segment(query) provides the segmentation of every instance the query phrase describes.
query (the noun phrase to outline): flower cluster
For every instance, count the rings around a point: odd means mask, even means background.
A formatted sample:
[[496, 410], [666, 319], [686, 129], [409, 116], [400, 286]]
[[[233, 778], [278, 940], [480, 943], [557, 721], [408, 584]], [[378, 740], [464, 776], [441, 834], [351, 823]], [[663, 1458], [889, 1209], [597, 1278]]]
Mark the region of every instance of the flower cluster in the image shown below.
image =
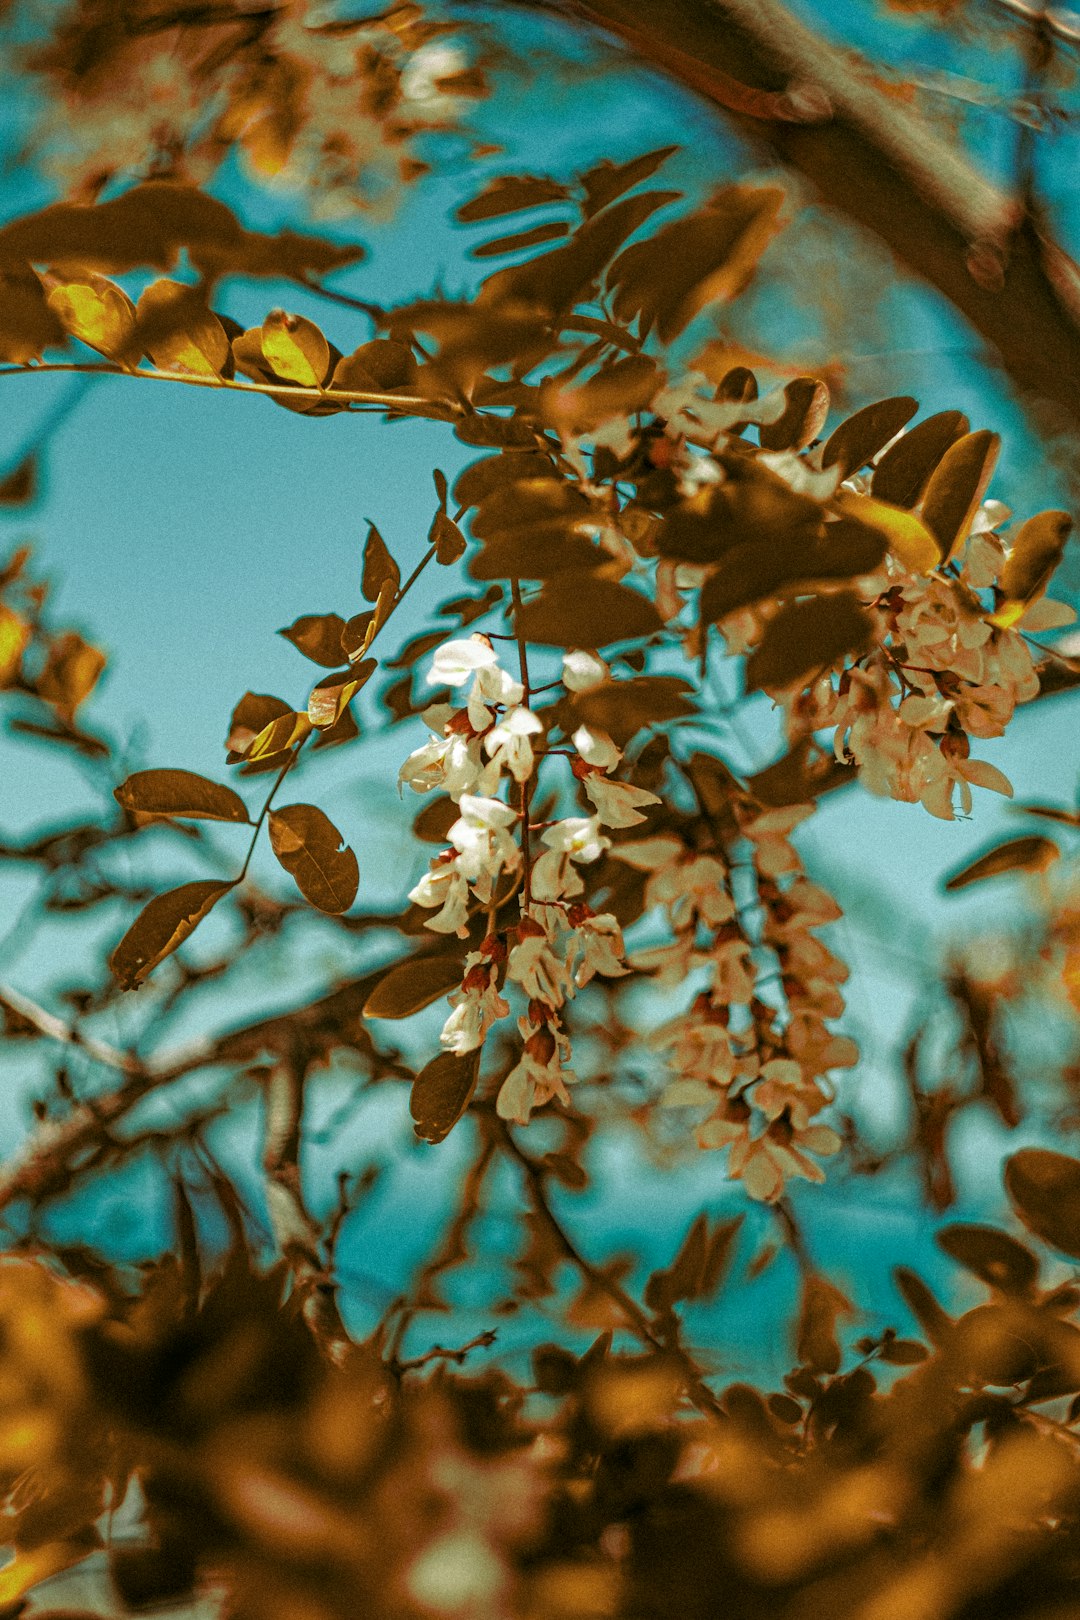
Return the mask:
[[1019, 629], [993, 623], [991, 606], [980, 598], [994, 585], [1006, 561], [1005, 549], [990, 524], [1008, 513], [996, 503], [990, 503], [956, 568], [926, 576], [913, 575], [891, 556], [880, 573], [862, 582], [863, 599], [875, 598], [878, 630], [872, 650], [835, 678], [824, 675], [809, 688], [783, 695], [792, 740], [826, 727], [833, 731], [836, 756], [854, 762], [863, 785], [878, 795], [921, 804], [934, 816], [948, 820], [971, 811], [973, 785], [1012, 796], [1010, 780], [991, 763], [971, 757], [969, 738], [989, 739], [1003, 735], [1017, 705], [1031, 700], [1040, 689], [1029, 649]]
[[[654, 794], [612, 777], [622, 755], [606, 732], [580, 727], [573, 737], [572, 771], [594, 808], [594, 815], [572, 815], [539, 827], [524, 826], [529, 798], [523, 789], [534, 777], [539, 761], [532, 739], [545, 731], [544, 721], [524, 704], [524, 685], [503, 669], [488, 637], [476, 635], [438, 649], [428, 679], [434, 684], [468, 688], [463, 708], [443, 705], [425, 711], [432, 738], [405, 761], [398, 778], [420, 794], [439, 787], [456, 801], [461, 813], [448, 832], [449, 848], [438, 854], [408, 897], [434, 914], [425, 925], [436, 932], [467, 937], [470, 914], [479, 907], [492, 911], [509, 896], [497, 892], [504, 876], [522, 882], [521, 921], [503, 935], [491, 934], [466, 958], [462, 986], [450, 996], [451, 1010], [440, 1037], [445, 1048], [458, 1056], [480, 1049], [493, 1025], [511, 1014], [502, 990], [514, 985], [528, 1006], [517, 1022], [522, 1040], [521, 1058], [501, 1086], [497, 1104], [501, 1117], [524, 1123], [532, 1110], [555, 1098], [568, 1101], [570, 1043], [560, 1018], [564, 1003], [599, 974], [609, 977], [627, 974], [621, 928], [611, 913], [597, 913], [582, 899], [586, 885], [580, 869], [600, 859], [612, 842], [602, 828], [626, 828], [643, 821], [642, 807], [659, 802]], [[571, 650], [563, 659], [562, 685], [571, 692], [587, 691], [608, 679], [608, 667], [593, 653]], [[505, 775], [518, 785], [517, 807], [495, 796]], [[528, 871], [519, 832], [537, 843]]]
[[[691, 974], [706, 974], [707, 983], [684, 1014], [657, 1030], [652, 1043], [666, 1052], [673, 1076], [661, 1099], [667, 1106], [709, 1109], [696, 1137], [702, 1148], [729, 1148], [729, 1174], [742, 1178], [752, 1197], [775, 1201], [793, 1176], [820, 1181], [824, 1175], [813, 1157], [834, 1154], [841, 1144], [837, 1133], [816, 1118], [833, 1098], [823, 1079], [829, 1070], [857, 1062], [855, 1043], [831, 1033], [826, 1023], [844, 1011], [839, 989], [847, 969], [811, 932], [841, 915], [832, 898], [806, 878], [788, 835], [811, 807], [764, 811], [749, 804], [738, 806], [739, 835], [733, 848], [749, 851], [745, 864], [756, 878], [756, 904], [737, 908], [731, 885], [733, 854], [725, 849], [702, 854], [673, 834], [619, 844], [615, 856], [648, 873], [645, 903], [666, 908], [674, 937], [670, 943], [634, 954], [634, 966], [655, 971], [661, 984], [679, 985]], [[784, 994], [786, 1016], [763, 998], [764, 980], [778, 977]], [[750, 911], [761, 917], [754, 935], [747, 924]], [[767, 970], [764, 957], [777, 965]]]

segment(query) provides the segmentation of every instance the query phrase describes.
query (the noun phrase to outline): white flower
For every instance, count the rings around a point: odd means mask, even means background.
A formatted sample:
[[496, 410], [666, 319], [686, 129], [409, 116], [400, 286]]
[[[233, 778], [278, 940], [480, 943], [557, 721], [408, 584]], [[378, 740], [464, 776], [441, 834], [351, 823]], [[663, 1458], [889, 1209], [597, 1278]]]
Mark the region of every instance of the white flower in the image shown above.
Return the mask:
[[551, 1008], [563, 1005], [567, 980], [567, 967], [553, 952], [544, 932], [528, 933], [510, 950], [507, 967], [508, 977], [520, 985], [530, 999], [542, 1001]]
[[421, 907], [429, 908], [442, 907], [438, 914], [426, 922], [424, 926], [433, 931], [448, 934], [453, 933], [463, 937], [467, 934], [469, 892], [466, 880], [453, 860], [449, 861], [439, 858], [409, 893], [408, 898]]
[[436, 651], [427, 679], [429, 685], [459, 686], [478, 671], [498, 667], [498, 659], [494, 649], [486, 638], [475, 635], [467, 639], [454, 640], [444, 644]]
[[478, 785], [483, 769], [479, 739], [456, 733], [446, 738], [433, 737], [429, 743], [414, 751], [403, 764], [399, 772], [399, 785], [407, 783], [414, 792], [423, 794], [439, 787], [456, 800]]
[[568, 690], [578, 692], [589, 691], [610, 677], [607, 664], [595, 653], [583, 650], [571, 650], [564, 654], [562, 662], [562, 682]]
[[499, 1091], [495, 1109], [500, 1117], [513, 1123], [526, 1124], [532, 1111], [556, 1097], [568, 1106], [570, 1099], [565, 1087], [576, 1080], [574, 1073], [563, 1065], [570, 1058], [570, 1044], [566, 1035], [553, 1020], [531, 1033], [532, 1027], [528, 1019], [519, 1019], [519, 1029], [526, 1038], [520, 1062], [507, 1077]]
[[614, 828], [624, 828], [638, 824], [646, 820], [637, 807], [661, 803], [659, 797], [649, 791], [624, 782], [612, 780], [598, 773], [591, 773], [584, 778], [583, 785], [586, 794], [596, 808], [601, 824]]
[[617, 766], [622, 755], [609, 735], [602, 730], [581, 726], [573, 735], [573, 744], [578, 753], [586, 763], [602, 771], [610, 771]]
[[542, 721], [529, 708], [518, 706], [509, 710], [502, 719], [484, 738], [484, 749], [491, 756], [490, 768], [494, 769], [496, 783], [500, 770], [505, 769], [520, 783], [526, 781], [532, 774], [534, 767], [534, 753], [530, 738], [543, 730]]
[[456, 1055], [463, 1055], [482, 1046], [488, 1031], [495, 1022], [509, 1014], [509, 1006], [499, 993], [496, 984], [496, 964], [484, 957], [481, 952], [472, 952], [466, 958], [462, 988], [449, 997], [453, 1010], [445, 1022], [440, 1038], [443, 1046]]
[[478, 898], [485, 903], [491, 899], [496, 881], [503, 870], [516, 870], [521, 862], [521, 852], [508, 829], [517, 823], [517, 812], [499, 800], [464, 793], [460, 800], [461, 817], [449, 828], [449, 841], [458, 852], [457, 869], [473, 887]]
[[596, 860], [610, 845], [610, 840], [600, 832], [598, 819], [594, 817], [569, 817], [555, 823], [542, 834], [542, 842], [555, 852], [567, 855], [576, 862], [587, 864]]
[[[613, 914], [603, 913], [575, 920], [567, 957], [567, 969], [573, 971], [574, 981], [578, 988], [584, 987], [598, 973], [611, 977], [626, 975], [630, 970], [624, 959], [624, 946], [621, 929]], [[580, 951], [581, 959], [574, 972], [574, 963]]]
[[436, 651], [427, 679], [430, 684], [460, 686], [474, 676], [467, 703], [468, 717], [475, 731], [484, 732], [494, 719], [490, 707], [500, 704], [510, 706], [520, 703], [523, 696], [523, 686], [500, 667], [497, 655], [486, 637], [478, 634], [466, 639], [460, 639], [446, 643]]

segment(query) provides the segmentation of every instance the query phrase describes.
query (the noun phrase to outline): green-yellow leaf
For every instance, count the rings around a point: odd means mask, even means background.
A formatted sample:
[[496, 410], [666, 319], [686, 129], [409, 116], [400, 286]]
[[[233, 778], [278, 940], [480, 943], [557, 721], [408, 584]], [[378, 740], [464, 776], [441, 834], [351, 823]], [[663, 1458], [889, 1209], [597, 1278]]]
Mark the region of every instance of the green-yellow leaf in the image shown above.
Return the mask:
[[229, 339], [219, 319], [206, 305], [196, 287], [164, 278], [153, 283], [144, 290], [137, 303], [137, 338], [141, 349], [162, 370], [180, 371], [203, 376], [220, 376], [230, 361], [231, 351]]
[[179, 769], [152, 769], [134, 773], [115, 790], [114, 796], [124, 809], [136, 813], [251, 824], [249, 814], [243, 801], [232, 789], [190, 771]]
[[938, 543], [923, 521], [912, 513], [877, 498], [840, 490], [832, 503], [841, 513], [879, 531], [896, 557], [914, 573], [926, 574], [937, 567], [941, 559]]
[[307, 714], [293, 711], [287, 713], [273, 720], [258, 733], [246, 751], [246, 758], [255, 761], [291, 748], [305, 739], [312, 729], [312, 724]]
[[356, 898], [359, 877], [356, 856], [344, 843], [340, 832], [322, 811], [310, 804], [295, 804], [270, 812], [269, 833], [273, 852], [309, 902], [324, 912], [337, 914], [346, 912]]
[[159, 963], [175, 951], [189, 936], [220, 899], [236, 885], [233, 881], [199, 880], [183, 885], [151, 900], [128, 930], [110, 958], [110, 968], [123, 989], [136, 989]]
[[378, 667], [376, 659], [366, 659], [346, 671], [342, 671], [318, 684], [312, 691], [308, 699], [307, 715], [312, 725], [318, 729], [325, 730], [337, 724], [353, 698]]
[[992, 623], [1007, 628], [1022, 619], [1027, 609], [1044, 594], [1055, 571], [1061, 561], [1073, 524], [1071, 515], [1061, 510], [1047, 510], [1032, 517], [1023, 523], [1014, 540], [998, 582], [1003, 601], [990, 618]]
[[100, 275], [89, 274], [68, 280], [52, 277], [45, 278], [48, 306], [67, 333], [111, 359], [120, 357], [127, 349], [136, 325], [135, 306], [122, 288]]
[[261, 328], [261, 345], [264, 358], [275, 375], [301, 386], [312, 388], [321, 387], [330, 368], [331, 356], [329, 344], [320, 329], [306, 318], [277, 309], [270, 312]]

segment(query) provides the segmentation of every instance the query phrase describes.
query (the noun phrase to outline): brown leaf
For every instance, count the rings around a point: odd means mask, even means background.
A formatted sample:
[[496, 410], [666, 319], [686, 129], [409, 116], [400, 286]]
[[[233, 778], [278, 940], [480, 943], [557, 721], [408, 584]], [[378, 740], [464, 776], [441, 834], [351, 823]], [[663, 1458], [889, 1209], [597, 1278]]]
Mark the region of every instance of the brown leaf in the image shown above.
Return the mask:
[[0, 480], [0, 506], [20, 506], [32, 503], [36, 496], [38, 487], [39, 457], [34, 453], [30, 453], [23, 458], [14, 469]]
[[951, 445], [970, 431], [970, 421], [961, 411], [949, 410], [930, 416], [910, 429], [887, 450], [875, 467], [871, 482], [871, 492], [874, 498], [901, 508], [911, 508], [917, 505], [935, 468]]
[[343, 657], [342, 634], [345, 628], [345, 621], [336, 613], [300, 616], [290, 627], [280, 629], [278, 633], [293, 644], [297, 649], [314, 662], [332, 668], [340, 666]]
[[138, 988], [158, 964], [178, 948], [223, 896], [236, 886], [232, 881], [196, 880], [152, 899], [136, 919], [110, 957], [111, 970], [123, 989]]
[[655, 327], [661, 342], [670, 342], [711, 302], [731, 299], [744, 289], [767, 245], [779, 228], [779, 214], [785, 195], [779, 188], [736, 184], [722, 188], [701, 211], [664, 227], [652, 237], [629, 246], [614, 262], [606, 280], [615, 294], [613, 308], [616, 319], [628, 322], [638, 316], [642, 336]]
[[787, 686], [818, 668], [831, 668], [847, 655], [864, 651], [873, 643], [874, 619], [861, 605], [853, 592], [841, 591], [785, 605], [769, 622], [761, 641], [746, 661], [746, 690], [771, 689]]
[[54, 312], [47, 303], [45, 291], [38, 277], [24, 268], [14, 269], [0, 273], [0, 359], [6, 363], [23, 364], [40, 356], [45, 348], [61, 344], [64, 340], [64, 330]]
[[461, 507], [477, 507], [498, 489], [522, 479], [553, 477], [552, 464], [548, 458], [536, 452], [507, 450], [500, 454], [484, 457], [466, 467], [455, 482], [453, 492], [455, 502]]
[[1013, 1155], [1006, 1163], [1004, 1177], [1006, 1191], [1015, 1211], [1028, 1229], [1050, 1246], [1075, 1258], [1080, 1258], [1080, 1160], [1056, 1152], [1029, 1147]]
[[795, 492], [775, 473], [746, 455], [721, 456], [724, 482], [711, 486], [668, 510], [655, 542], [661, 555], [692, 563], [713, 563], [737, 545], [766, 542], [774, 546], [795, 542], [808, 543], [816, 533], [822, 519], [822, 505], [809, 496]]
[[942, 1249], [970, 1272], [994, 1288], [1011, 1293], [1028, 1293], [1038, 1281], [1039, 1265], [1036, 1255], [1006, 1232], [973, 1224], [956, 1224], [937, 1230], [935, 1240]]
[[417, 1074], [411, 1089], [410, 1109], [416, 1135], [423, 1140], [434, 1144], [443, 1141], [465, 1112], [477, 1084], [481, 1052], [477, 1050], [461, 1056], [442, 1051]]
[[458, 525], [441, 510], [435, 514], [428, 541], [435, 546], [436, 561], [443, 566], [451, 566], [460, 559], [467, 547], [466, 539]]
[[78, 708], [94, 689], [106, 665], [105, 655], [96, 647], [88, 643], [76, 632], [68, 632], [55, 639], [49, 648], [45, 666], [37, 680], [37, 693], [46, 701], [54, 704], [61, 715], [71, 723]]
[[662, 724], [695, 712], [694, 689], [685, 678], [674, 676], [646, 675], [627, 680], [607, 681], [589, 690], [573, 694], [566, 706], [573, 721], [563, 727], [569, 734], [581, 724], [607, 732], [619, 747], [625, 748], [634, 736], [645, 727]]
[[944, 884], [946, 891], [953, 892], [990, 877], [1018, 871], [1043, 871], [1059, 857], [1060, 851], [1056, 843], [1042, 835], [1027, 835], [999, 844], [949, 877]]
[[128, 812], [250, 824], [250, 817], [244, 801], [231, 789], [190, 771], [179, 769], [152, 769], [134, 773], [114, 791], [114, 797]]
[[1004, 601], [991, 617], [991, 622], [1006, 627], [1016, 623], [1031, 604], [1043, 595], [1053, 574], [1060, 563], [1073, 526], [1073, 520], [1066, 511], [1046, 510], [1026, 520], [1012, 540], [1009, 554], [997, 583]]
[[245, 756], [254, 740], [271, 722], [293, 712], [290, 706], [282, 700], [271, 695], [246, 692], [233, 710], [225, 746], [230, 753], [238, 758]]
[[874, 403], [856, 412], [837, 427], [826, 442], [821, 458], [822, 468], [839, 464], [842, 478], [847, 478], [869, 462], [906, 424], [918, 409], [917, 400], [907, 396], [899, 396]]
[[546, 242], [566, 237], [571, 227], [565, 222], [553, 221], [530, 229], [492, 240], [474, 247], [470, 251], [474, 257], [481, 258], [506, 255]]
[[340, 832], [320, 809], [308, 804], [295, 804], [270, 812], [269, 831], [272, 849], [279, 862], [292, 876], [306, 899], [322, 911], [336, 915], [347, 911], [356, 897], [359, 876], [356, 855], [344, 844]]
[[917, 1274], [905, 1266], [896, 1266], [892, 1272], [898, 1289], [922, 1330], [933, 1345], [940, 1346], [947, 1342], [953, 1327], [952, 1320], [941, 1306], [929, 1288]]
[[606, 158], [580, 177], [585, 193], [584, 213], [589, 217], [608, 205], [640, 182], [651, 177], [679, 148], [673, 145], [656, 149], [619, 165]]
[[195, 187], [178, 182], [157, 180], [140, 183], [118, 197], [92, 205], [58, 203], [0, 226], [0, 266], [18, 269], [26, 263], [77, 263], [101, 272], [120, 273], [143, 267], [172, 271], [185, 248], [195, 270], [211, 279], [229, 273], [303, 280], [362, 259], [363, 248], [285, 231], [275, 236], [246, 231], [226, 205]]
[[375, 339], [361, 345], [351, 354], [337, 362], [329, 387], [350, 391], [366, 391], [382, 393], [412, 387], [417, 382], [418, 366], [411, 350], [403, 343], [388, 339]]
[[521, 211], [549, 202], [564, 200], [570, 196], [569, 188], [552, 179], [538, 176], [508, 176], [496, 177], [476, 196], [456, 209], [454, 217], [461, 223], [468, 223]]
[[221, 376], [232, 361], [230, 341], [220, 320], [207, 306], [201, 288], [162, 278], [148, 286], [141, 295], [136, 306], [136, 325], [132, 339], [132, 349], [148, 355], [158, 369], [184, 372], [204, 376]]
[[376, 602], [388, 580], [396, 594], [400, 581], [400, 570], [378, 530], [373, 524], [369, 524], [369, 529], [363, 555], [362, 582], [362, 593], [366, 601]]
[[1001, 447], [1000, 436], [987, 430], [978, 430], [963, 437], [950, 446], [931, 476], [926, 488], [922, 508], [923, 521], [938, 541], [942, 562], [948, 562], [967, 538], [973, 520], [989, 485]]
[[551, 524], [506, 533], [494, 540], [484, 543], [470, 560], [468, 571], [471, 577], [481, 581], [504, 579], [545, 580], [568, 570], [586, 571], [607, 560], [607, 554], [600, 552], [594, 544], [583, 536], [567, 532], [563, 525]]
[[841, 1359], [841, 1351], [836, 1332], [838, 1318], [852, 1314], [853, 1308], [846, 1296], [827, 1279], [816, 1273], [812, 1273], [804, 1279], [796, 1332], [796, 1353], [800, 1364], [819, 1374], [832, 1374], [838, 1371]]
[[548, 582], [539, 595], [525, 603], [516, 615], [515, 629], [525, 640], [558, 647], [594, 650], [616, 641], [639, 640], [662, 629], [662, 621], [652, 602], [627, 586], [586, 573], [569, 571]]
[[785, 405], [783, 413], [774, 423], [759, 425], [759, 443], [767, 451], [800, 450], [818, 436], [828, 416], [830, 399], [828, 389], [824, 383], [814, 377], [804, 376], [793, 379], [784, 385]]
[[364, 1006], [364, 1017], [382, 1019], [399, 1019], [409, 1017], [460, 987], [463, 969], [460, 957], [443, 955], [416, 957], [395, 965], [376, 985]]
[[701, 589], [700, 608], [702, 624], [714, 623], [738, 609], [809, 581], [842, 581], [873, 572], [881, 563], [886, 549], [884, 536], [870, 527], [846, 518], [826, 524], [821, 534], [808, 541], [800, 537], [777, 543], [759, 542], [740, 545], [724, 555]]

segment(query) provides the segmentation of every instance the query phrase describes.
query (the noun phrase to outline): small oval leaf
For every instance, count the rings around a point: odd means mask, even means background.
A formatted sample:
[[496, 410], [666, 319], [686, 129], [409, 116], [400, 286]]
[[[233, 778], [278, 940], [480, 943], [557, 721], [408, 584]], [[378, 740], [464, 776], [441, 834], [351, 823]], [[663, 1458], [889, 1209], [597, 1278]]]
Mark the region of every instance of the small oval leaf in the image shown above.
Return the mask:
[[139, 813], [250, 824], [250, 817], [244, 801], [231, 789], [190, 771], [179, 769], [152, 769], [135, 773], [115, 790], [114, 797], [125, 810]]
[[374, 988], [363, 1009], [365, 1017], [382, 1019], [400, 1019], [410, 1017], [460, 986], [463, 968], [460, 958], [443, 954], [409, 959], [392, 967]]
[[322, 811], [310, 804], [295, 804], [270, 812], [269, 833], [274, 854], [308, 900], [319, 909], [330, 914], [341, 914], [349, 909], [356, 897], [359, 876], [356, 855], [344, 842], [340, 832]]
[[180, 946], [221, 898], [236, 885], [233, 881], [199, 880], [183, 885], [151, 900], [128, 930], [110, 957], [111, 970], [123, 989], [136, 989], [157, 965]]
[[989, 485], [1001, 446], [1000, 436], [987, 430], [978, 430], [958, 440], [948, 449], [928, 482], [922, 506], [922, 519], [938, 541], [942, 563], [948, 562], [967, 538], [974, 517]]
[[841, 591], [787, 604], [769, 621], [761, 641], [748, 658], [745, 673], [747, 691], [784, 687], [818, 668], [830, 668], [848, 654], [865, 650], [873, 639], [874, 622], [852, 591]]
[[912, 508], [918, 503], [934, 470], [950, 446], [970, 431], [969, 419], [957, 409], [935, 414], [918, 423], [887, 449], [876, 466], [871, 481], [871, 493], [874, 498], [901, 508]]
[[594, 650], [617, 641], [637, 640], [659, 631], [663, 623], [652, 602], [625, 585], [572, 569], [559, 575], [545, 586], [540, 594], [523, 605], [516, 615], [516, 630], [528, 641], [565, 648]]
[[1036, 1256], [1022, 1244], [1008, 1234], [995, 1229], [973, 1224], [954, 1224], [939, 1230], [935, 1235], [938, 1245], [967, 1270], [994, 1288], [1013, 1293], [1025, 1293], [1038, 1281], [1039, 1265]]
[[304, 615], [295, 620], [291, 626], [281, 629], [278, 633], [291, 643], [310, 660], [325, 667], [336, 668], [342, 663], [342, 634], [345, 628], [345, 621], [335, 613], [314, 615]]
[[838, 464], [842, 470], [842, 477], [846, 478], [867, 464], [906, 424], [918, 409], [917, 400], [908, 396], [898, 396], [873, 403], [856, 412], [837, 427], [827, 441], [822, 452], [821, 463], [823, 469]]
[[410, 1111], [417, 1137], [434, 1144], [443, 1141], [464, 1113], [475, 1089], [480, 1068], [480, 1050], [460, 1056], [442, 1051], [415, 1076], [410, 1097]]
[[1017, 1214], [1028, 1229], [1050, 1246], [1075, 1258], [1080, 1258], [1080, 1161], [1060, 1153], [1030, 1147], [1017, 1153], [1006, 1162], [1004, 1177], [1006, 1191]]

